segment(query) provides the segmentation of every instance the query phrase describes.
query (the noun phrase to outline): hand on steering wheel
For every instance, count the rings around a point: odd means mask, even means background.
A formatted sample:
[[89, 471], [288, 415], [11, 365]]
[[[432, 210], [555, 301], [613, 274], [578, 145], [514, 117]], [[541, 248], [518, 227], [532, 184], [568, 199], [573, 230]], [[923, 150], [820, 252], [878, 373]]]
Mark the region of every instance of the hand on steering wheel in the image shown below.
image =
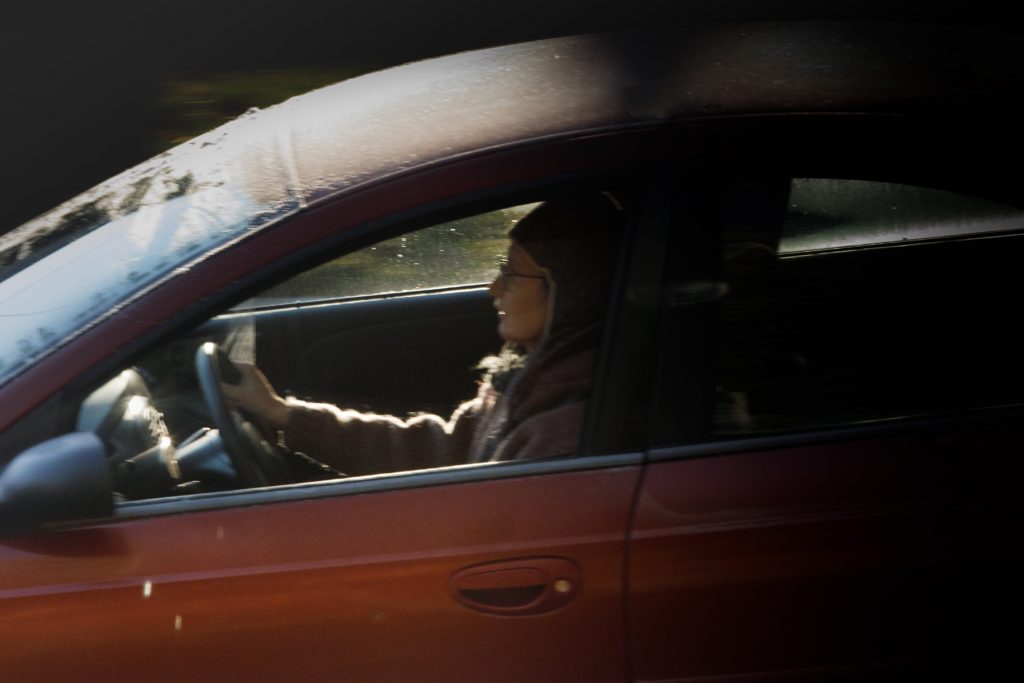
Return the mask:
[[200, 346], [196, 353], [195, 362], [199, 385], [215, 426], [218, 430], [225, 449], [235, 468], [240, 487], [256, 487], [291, 482], [291, 475], [283, 454], [278, 448], [261, 437], [258, 430], [237, 411], [231, 409], [226, 401], [222, 385], [236, 383], [239, 378], [239, 371], [214, 342], [206, 342]]

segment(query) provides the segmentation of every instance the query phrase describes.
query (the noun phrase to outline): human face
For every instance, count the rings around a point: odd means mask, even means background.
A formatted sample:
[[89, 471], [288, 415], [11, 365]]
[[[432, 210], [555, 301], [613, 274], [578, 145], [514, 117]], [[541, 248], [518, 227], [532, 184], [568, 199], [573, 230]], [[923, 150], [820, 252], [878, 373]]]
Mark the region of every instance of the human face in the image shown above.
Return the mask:
[[544, 271], [521, 245], [513, 241], [508, 250], [507, 264], [502, 266], [502, 272], [492, 282], [489, 289], [499, 316], [498, 333], [505, 341], [518, 344], [530, 352], [539, 344], [545, 330], [548, 314], [548, 288]]

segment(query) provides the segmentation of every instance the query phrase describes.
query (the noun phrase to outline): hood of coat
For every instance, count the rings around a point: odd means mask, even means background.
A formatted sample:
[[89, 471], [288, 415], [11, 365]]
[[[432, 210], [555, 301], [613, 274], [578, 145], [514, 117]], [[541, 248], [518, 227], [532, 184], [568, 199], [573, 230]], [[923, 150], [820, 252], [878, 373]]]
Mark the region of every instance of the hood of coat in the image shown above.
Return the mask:
[[510, 237], [523, 247], [544, 271], [549, 281], [547, 326], [539, 346], [527, 355], [509, 345], [491, 362], [489, 378], [497, 390], [505, 393], [509, 410], [505, 433], [533, 415], [568, 403], [585, 399], [589, 391], [593, 363], [600, 340], [621, 238], [625, 214], [618, 202], [607, 193], [589, 192], [546, 201], [528, 214], [510, 231]]
[[547, 275], [549, 290], [547, 328], [538, 351], [549, 345], [557, 345], [562, 338], [603, 319], [615, 266], [625, 213], [611, 195], [601, 192], [587, 192], [546, 201], [529, 213], [510, 230], [509, 237], [523, 247]]

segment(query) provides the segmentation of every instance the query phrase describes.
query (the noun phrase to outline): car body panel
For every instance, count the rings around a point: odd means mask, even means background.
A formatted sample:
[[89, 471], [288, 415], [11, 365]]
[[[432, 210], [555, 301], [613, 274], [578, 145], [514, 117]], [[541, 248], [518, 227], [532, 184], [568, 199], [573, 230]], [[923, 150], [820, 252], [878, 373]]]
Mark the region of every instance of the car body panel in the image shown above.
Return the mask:
[[1012, 503], [1021, 468], [1014, 453], [1017, 436], [1012, 416], [1004, 420], [988, 417], [906, 427], [903, 434], [879, 426], [848, 433], [822, 434], [802, 445], [787, 437], [656, 450], [645, 474], [630, 539], [629, 579], [632, 662], [637, 680], [669, 680], [740, 675], [746, 680], [869, 680], [882, 675], [925, 676], [1003, 674], [1020, 669], [1020, 652], [993, 615], [1015, 613], [1024, 602], [1018, 574], [1022, 556], [1016, 546], [1000, 541], [1013, 536], [1019, 514]]
[[[129, 678], [177, 680], [186, 675], [237, 680], [252, 672], [314, 680], [436, 679], [441, 680], [622, 680], [624, 673], [622, 596], [625, 538], [639, 466], [342, 496], [355, 480], [335, 486], [337, 496], [276, 504], [141, 518], [48, 534], [8, 537], [0, 541], [2, 629], [19, 635], [0, 646], [8, 675], [24, 680], [66, 678], [88, 679], [115, 671]], [[449, 579], [461, 570], [490, 562], [553, 558], [566, 558], [577, 566], [581, 583], [573, 599], [558, 609], [536, 614], [499, 616], [466, 608], [451, 592]], [[154, 671], [153, 662], [174, 660], [175, 666]]]

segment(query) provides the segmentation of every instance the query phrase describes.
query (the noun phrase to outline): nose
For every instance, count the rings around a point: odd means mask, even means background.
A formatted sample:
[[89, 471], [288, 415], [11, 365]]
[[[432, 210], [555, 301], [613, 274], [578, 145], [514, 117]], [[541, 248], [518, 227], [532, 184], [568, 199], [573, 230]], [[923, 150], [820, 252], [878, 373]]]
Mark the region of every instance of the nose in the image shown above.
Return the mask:
[[493, 279], [488, 288], [488, 290], [491, 296], [496, 299], [500, 297], [504, 289], [502, 276], [499, 274]]

